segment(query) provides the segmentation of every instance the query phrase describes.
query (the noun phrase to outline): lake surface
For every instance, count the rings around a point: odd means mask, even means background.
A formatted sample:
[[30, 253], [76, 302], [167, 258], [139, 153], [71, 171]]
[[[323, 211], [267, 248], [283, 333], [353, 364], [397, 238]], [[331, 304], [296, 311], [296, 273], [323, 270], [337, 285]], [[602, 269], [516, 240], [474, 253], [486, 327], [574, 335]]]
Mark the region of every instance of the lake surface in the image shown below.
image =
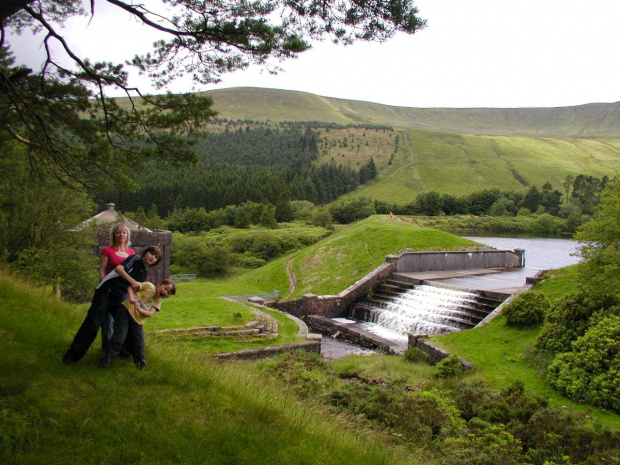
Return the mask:
[[561, 268], [579, 263], [581, 259], [576, 253], [580, 245], [578, 241], [569, 239], [549, 238], [492, 237], [476, 236], [461, 236], [499, 250], [525, 249], [525, 268], [493, 274], [461, 278], [442, 280], [443, 283], [471, 289], [488, 290], [504, 290], [521, 287], [525, 284], [526, 278], [534, 276], [542, 270], [547, 270]]
[[481, 236], [461, 236], [466, 238], [489, 246], [499, 250], [513, 250], [519, 248], [525, 250], [526, 267], [539, 270], [554, 269], [576, 264], [582, 259], [575, 255], [579, 246], [579, 242], [571, 239], [547, 238], [480, 237]]

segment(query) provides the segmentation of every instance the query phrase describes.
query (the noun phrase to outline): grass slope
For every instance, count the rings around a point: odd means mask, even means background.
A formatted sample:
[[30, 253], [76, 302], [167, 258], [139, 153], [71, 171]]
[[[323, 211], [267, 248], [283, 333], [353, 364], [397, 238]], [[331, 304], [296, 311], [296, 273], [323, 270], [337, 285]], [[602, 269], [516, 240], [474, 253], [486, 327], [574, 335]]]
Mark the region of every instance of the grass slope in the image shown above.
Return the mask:
[[599, 178], [617, 176], [620, 171], [620, 140], [607, 140], [537, 137], [481, 136], [423, 132], [419, 131], [401, 131], [399, 150], [391, 164], [378, 165], [380, 170], [378, 178], [345, 197], [365, 196], [391, 202], [404, 203], [413, 201], [416, 195], [422, 192], [434, 191], [459, 196], [485, 189], [495, 188], [525, 192], [534, 184], [540, 190], [547, 181], [563, 193], [563, 182], [567, 175], [585, 174]]
[[0, 369], [3, 373], [0, 383], [0, 461], [6, 464], [157, 464], [172, 463], [195, 464], [317, 464], [365, 463], [370, 464], [413, 463], [406, 450], [394, 448], [380, 435], [358, 427], [354, 429], [341, 418], [328, 416], [309, 405], [303, 405], [281, 388], [270, 386], [259, 377], [248, 377], [243, 368], [233, 364], [224, 365], [203, 357], [190, 357], [177, 346], [159, 340], [154, 345], [152, 336], [147, 339], [148, 367], [142, 371], [120, 361], [108, 371], [97, 368], [92, 356], [75, 366], [62, 366], [61, 357], [83, 315], [27, 286], [0, 271]]
[[[517, 190], [523, 192], [535, 185], [540, 189], [547, 181], [560, 191], [567, 175], [588, 175], [600, 178], [617, 176], [620, 171], [620, 104], [597, 104], [560, 108], [494, 109], [416, 109], [329, 98], [302, 92], [242, 87], [209, 91], [221, 116], [240, 124], [239, 120], [272, 121], [320, 121], [342, 124], [373, 124], [394, 127], [394, 131], [359, 127], [320, 129], [318, 164], [333, 162], [358, 169], [372, 157], [379, 171], [378, 178], [348, 196], [368, 196], [374, 199], [399, 203], [411, 202], [418, 194], [433, 191], [459, 196], [483, 189]], [[222, 132], [227, 125], [212, 124], [206, 129], [211, 132]]]
[[[278, 289], [282, 297], [297, 298], [309, 292], [319, 295], [330, 295], [339, 293], [385, 262], [385, 255], [395, 254], [404, 249], [419, 251], [436, 250], [461, 250], [477, 245], [473, 242], [441, 231], [418, 228], [417, 226], [390, 219], [389, 215], [375, 215], [340, 230], [327, 238], [286, 257], [274, 261], [264, 267], [244, 274], [235, 282], [250, 286], [262, 284], [264, 290]], [[290, 288], [285, 266], [290, 261], [289, 266], [295, 278], [295, 288], [293, 293], [289, 295]]]
[[[265, 267], [227, 280], [182, 284], [177, 297], [168, 300], [160, 313], [147, 323], [147, 369], [141, 372], [122, 360], [107, 371], [95, 367], [100, 354], [95, 345], [80, 364], [66, 368], [60, 361], [83, 317], [83, 308], [63, 304], [0, 270], [0, 422], [0, 462], [15, 464], [121, 464], [202, 463], [217, 464], [341, 464], [345, 463], [388, 464], [430, 463], [419, 459], [411, 449], [400, 448], [381, 433], [369, 431], [361, 422], [330, 414], [311, 401], [301, 403], [285, 386], [272, 384], [263, 377], [257, 365], [217, 363], [203, 354], [209, 350], [182, 344], [152, 331], [161, 327], [226, 321], [227, 313], [239, 310], [238, 303], [205, 312], [221, 294], [265, 291], [288, 283], [285, 266], [292, 258], [298, 278], [315, 293], [339, 291], [384, 261], [384, 255], [405, 247], [421, 250], [467, 247], [472, 243], [448, 234], [412, 227], [378, 215], [342, 230], [324, 241]], [[537, 330], [508, 329], [501, 317], [482, 328], [434, 338], [438, 344], [475, 363], [476, 371], [465, 376], [482, 378], [496, 387], [505, 387], [514, 380], [523, 380], [527, 389], [550, 399], [551, 403], [579, 407], [549, 390], [526, 358]], [[369, 376], [408, 377], [413, 385], [423, 385], [431, 370], [389, 356], [351, 357], [335, 362], [344, 371], [362, 371]], [[575, 280], [575, 274], [568, 270], [567, 275], [544, 283], [541, 288], [551, 297], [558, 297]], [[589, 414], [615, 429], [620, 428], [620, 416], [594, 409]]]
[[[465, 195], [478, 190], [493, 188], [524, 191], [535, 185], [540, 189], [547, 181], [560, 191], [566, 175], [584, 174], [600, 178], [616, 176], [620, 171], [620, 104], [596, 104], [562, 108], [507, 109], [413, 109], [323, 97], [301, 92], [254, 88], [232, 88], [209, 92], [222, 117], [278, 121], [322, 121], [343, 124], [373, 124], [393, 126], [397, 131], [390, 132], [349, 128], [320, 131], [325, 142], [321, 148], [319, 163], [334, 162], [357, 168], [372, 156], [379, 170], [378, 178], [349, 196], [368, 196], [375, 199], [400, 203], [410, 202], [420, 193], [434, 191], [456, 195]], [[394, 152], [396, 135], [399, 139], [398, 151]]]

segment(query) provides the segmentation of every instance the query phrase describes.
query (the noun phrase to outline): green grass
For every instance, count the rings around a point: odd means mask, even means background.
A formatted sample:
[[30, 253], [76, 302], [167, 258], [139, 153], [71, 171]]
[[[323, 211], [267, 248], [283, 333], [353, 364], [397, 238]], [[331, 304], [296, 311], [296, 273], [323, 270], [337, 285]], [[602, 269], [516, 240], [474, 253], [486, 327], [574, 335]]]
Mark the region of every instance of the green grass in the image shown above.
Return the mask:
[[[279, 320], [280, 332], [277, 341], [241, 341], [233, 339], [182, 339], [154, 332], [159, 329], [218, 323], [224, 325], [239, 319], [251, 318], [251, 308], [218, 298], [224, 294], [248, 294], [288, 289], [286, 262], [292, 259], [300, 285], [318, 294], [339, 292], [384, 261], [386, 255], [407, 248], [418, 250], [459, 249], [472, 243], [446, 233], [423, 229], [378, 215], [339, 230], [334, 235], [310, 247], [258, 269], [226, 279], [180, 284], [178, 295], [165, 301], [162, 310], [147, 323], [147, 369], [141, 372], [122, 360], [106, 371], [96, 367], [101, 354], [96, 343], [79, 365], [66, 367], [60, 361], [84, 315], [84, 306], [67, 305], [48, 296], [41, 290], [23, 284], [5, 272], [0, 272], [0, 408], [0, 460], [4, 463], [26, 464], [51, 463], [139, 463], [280, 464], [351, 463], [386, 464], [431, 463], [418, 455], [423, 450], [411, 450], [393, 443], [383, 432], [369, 430], [367, 425], [341, 415], [335, 416], [313, 399], [302, 402], [286, 387], [260, 375], [265, 363], [218, 363], [207, 354], [296, 341], [297, 326], [285, 316], [271, 312]], [[552, 403], [590, 412], [591, 417], [614, 429], [620, 429], [619, 415], [574, 404], [548, 389], [538, 369], [529, 362], [528, 351], [538, 331], [507, 328], [501, 316], [482, 328], [433, 338], [437, 344], [474, 363], [476, 369], [466, 377], [483, 379], [492, 387], [504, 387], [517, 380]], [[378, 355], [369, 357], [349, 356], [331, 363], [341, 375], [356, 373], [368, 378], [405, 379], [410, 387], [442, 387], [431, 379], [432, 366], [407, 363], [400, 357]], [[577, 276], [571, 267], [557, 278], [546, 280], [539, 288], [554, 299], [573, 285]]]
[[[261, 311], [274, 317], [278, 323], [278, 333], [276, 337], [246, 336], [242, 337], [236, 336], [214, 336], [208, 337], [179, 333], [160, 333], [153, 336], [157, 342], [162, 341], [174, 344], [181, 352], [200, 356], [206, 354], [216, 354], [247, 350], [253, 350], [262, 348], [301, 342], [305, 342], [306, 338], [298, 337], [299, 327], [297, 323], [282, 312], [262, 307]], [[181, 325], [176, 327], [182, 328], [187, 326]]]
[[416, 251], [443, 250], [463, 250], [474, 245], [472, 241], [439, 231], [424, 229], [391, 219], [389, 215], [376, 215], [350, 226], [315, 244], [306, 248], [292, 256], [292, 269], [296, 278], [297, 286], [290, 298], [298, 298], [309, 292], [319, 295], [330, 295], [339, 293], [385, 262], [386, 255], [396, 254], [405, 249]]
[[0, 341], [2, 378], [0, 382], [0, 459], [2, 463], [21, 464], [77, 463], [90, 464], [160, 464], [164, 463], [205, 464], [268, 464], [415, 463], [406, 450], [390, 445], [386, 437], [359, 426], [351, 427], [343, 418], [326, 415], [310, 404], [302, 404], [281, 387], [271, 386], [261, 378], [249, 377], [242, 365], [217, 363], [212, 359], [186, 353], [183, 346], [163, 341], [147, 345], [148, 365], [142, 372], [120, 361], [107, 371], [96, 368], [97, 351], [93, 349], [79, 365], [66, 367], [60, 361], [82, 316], [68, 305], [57, 302], [2, 272], [0, 276]]
[[525, 192], [535, 184], [540, 190], [546, 182], [550, 182], [553, 187], [563, 192], [563, 183], [567, 175], [587, 174], [598, 178], [616, 176], [620, 171], [620, 146], [619, 141], [565, 138], [506, 136], [464, 135], [415, 131], [401, 131], [401, 142], [397, 156], [392, 165], [379, 165], [380, 173], [376, 180], [359, 188], [346, 197], [366, 196], [375, 199], [402, 204], [413, 201], [418, 193], [432, 191], [457, 196], [461, 196], [485, 189], [497, 188], [503, 191], [515, 190]]

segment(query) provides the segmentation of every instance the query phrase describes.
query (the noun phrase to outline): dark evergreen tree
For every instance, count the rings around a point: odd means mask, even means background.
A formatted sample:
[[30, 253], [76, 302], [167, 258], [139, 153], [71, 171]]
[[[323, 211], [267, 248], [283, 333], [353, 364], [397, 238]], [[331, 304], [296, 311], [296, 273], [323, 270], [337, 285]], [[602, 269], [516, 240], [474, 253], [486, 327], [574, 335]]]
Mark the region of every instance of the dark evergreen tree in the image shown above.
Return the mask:
[[531, 213], [535, 213], [537, 211], [541, 201], [541, 195], [539, 191], [536, 186], [532, 186], [528, 192], [525, 196], [522, 203], [524, 207], [529, 209]]

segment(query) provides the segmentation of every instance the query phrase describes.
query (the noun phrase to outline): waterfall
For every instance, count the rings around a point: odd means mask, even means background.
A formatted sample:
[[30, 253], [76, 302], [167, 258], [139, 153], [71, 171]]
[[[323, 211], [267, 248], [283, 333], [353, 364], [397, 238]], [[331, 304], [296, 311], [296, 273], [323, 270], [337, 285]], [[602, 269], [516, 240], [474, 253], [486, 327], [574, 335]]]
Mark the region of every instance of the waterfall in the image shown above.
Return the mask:
[[384, 332], [395, 334], [404, 337], [409, 333], [438, 334], [473, 327], [480, 319], [471, 314], [477, 310], [478, 305], [477, 301], [478, 295], [468, 291], [430, 285], [419, 285], [397, 296], [393, 296], [387, 301], [367, 299], [363, 304], [367, 322], [364, 327], [377, 334]]

